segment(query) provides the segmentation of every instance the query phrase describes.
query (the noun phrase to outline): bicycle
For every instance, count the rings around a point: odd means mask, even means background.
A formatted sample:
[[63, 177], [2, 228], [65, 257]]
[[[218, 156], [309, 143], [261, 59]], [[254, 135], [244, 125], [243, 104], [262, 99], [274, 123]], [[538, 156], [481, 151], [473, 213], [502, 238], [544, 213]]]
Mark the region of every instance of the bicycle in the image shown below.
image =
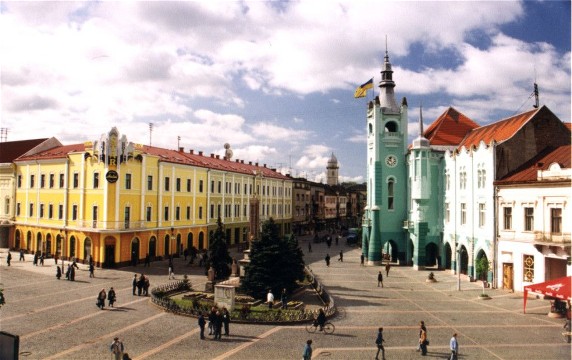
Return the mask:
[[[335, 330], [335, 326], [330, 322], [326, 322], [323, 327], [322, 331], [326, 334], [332, 334]], [[318, 330], [319, 326], [317, 323], [313, 322], [314, 323], [307, 324], [306, 327], [306, 331], [309, 333], [314, 333]]]

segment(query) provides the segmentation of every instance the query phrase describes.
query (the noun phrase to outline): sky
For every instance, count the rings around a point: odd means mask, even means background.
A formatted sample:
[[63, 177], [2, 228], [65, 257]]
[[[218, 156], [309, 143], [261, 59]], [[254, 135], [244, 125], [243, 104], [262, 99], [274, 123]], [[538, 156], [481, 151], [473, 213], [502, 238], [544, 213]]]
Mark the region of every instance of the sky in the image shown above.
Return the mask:
[[[0, 67], [0, 127], [8, 129], [7, 141], [55, 137], [65, 145], [95, 140], [115, 127], [132, 142], [172, 149], [179, 147], [223, 155], [225, 142], [231, 145], [234, 159], [263, 163], [284, 173], [326, 183], [326, 164], [332, 153], [338, 158], [340, 182], [363, 182], [366, 175], [366, 105], [378, 92], [381, 67], [386, 49], [393, 64], [396, 100], [407, 97], [410, 141], [418, 135], [419, 108], [422, 104], [425, 127], [451, 106], [482, 126], [533, 108], [533, 83], [539, 84], [540, 104], [549, 107], [562, 121], [571, 122], [571, 1], [450, 1], [320, 1], [207, 1], [89, 2], [0, 2]], [[373, 77], [375, 87], [363, 98], [353, 98], [356, 87]]]

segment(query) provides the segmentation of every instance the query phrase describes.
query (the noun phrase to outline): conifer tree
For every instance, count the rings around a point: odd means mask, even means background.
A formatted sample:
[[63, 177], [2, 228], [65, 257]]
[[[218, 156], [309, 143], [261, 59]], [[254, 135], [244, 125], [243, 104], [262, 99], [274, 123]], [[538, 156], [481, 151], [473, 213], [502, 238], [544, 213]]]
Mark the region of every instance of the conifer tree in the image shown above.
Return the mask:
[[217, 222], [217, 228], [209, 244], [209, 259], [208, 263], [210, 267], [212, 267], [215, 272], [215, 280], [223, 280], [228, 278], [231, 270], [229, 266], [232, 262], [232, 259], [229, 254], [226, 237], [221, 219], [219, 216]]
[[242, 281], [242, 289], [248, 294], [259, 299], [264, 299], [266, 294], [270, 289], [276, 296], [285, 288], [289, 294], [297, 287], [296, 280], [303, 280], [304, 272], [303, 273], [304, 265], [302, 252], [295, 241], [290, 242], [286, 239], [281, 239], [278, 228], [273, 219], [271, 218], [263, 224], [260, 239], [253, 241], [251, 245], [250, 263], [245, 270], [246, 273]]

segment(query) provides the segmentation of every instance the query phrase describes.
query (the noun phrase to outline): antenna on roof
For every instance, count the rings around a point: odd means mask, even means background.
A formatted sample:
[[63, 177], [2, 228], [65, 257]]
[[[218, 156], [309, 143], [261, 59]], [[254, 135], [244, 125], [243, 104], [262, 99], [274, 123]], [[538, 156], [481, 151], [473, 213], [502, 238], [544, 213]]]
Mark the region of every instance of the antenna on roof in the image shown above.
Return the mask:
[[152, 144], [152, 135], [153, 127], [153, 123], [149, 123], [149, 146], [153, 145]]
[[8, 128], [0, 128], [0, 142], [6, 142], [7, 140], [8, 132]]
[[535, 81], [534, 85], [534, 89], [533, 93], [535, 98], [535, 105], [533, 105], [534, 108], [538, 108], [539, 106], [539, 92], [537, 83]]

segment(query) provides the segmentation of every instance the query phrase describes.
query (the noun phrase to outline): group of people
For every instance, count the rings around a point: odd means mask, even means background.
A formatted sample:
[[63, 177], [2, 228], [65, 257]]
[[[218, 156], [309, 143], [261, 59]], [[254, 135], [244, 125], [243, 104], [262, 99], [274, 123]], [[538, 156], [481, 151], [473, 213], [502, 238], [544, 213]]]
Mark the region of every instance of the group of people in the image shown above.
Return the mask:
[[138, 296], [148, 296], [148, 293], [150, 285], [149, 278], [142, 273], [141, 273], [139, 277], [139, 279], [135, 273], [132, 283], [133, 290], [131, 294], [136, 295], [136, 291]]
[[208, 314], [206, 320], [204, 314], [200, 313], [198, 319], [198, 323], [200, 330], [200, 339], [203, 340], [205, 339], [205, 328], [207, 325], [207, 318], [208, 322], [209, 335], [213, 335], [215, 340], [220, 340], [222, 336], [222, 330], [224, 326], [224, 335], [229, 337], [230, 333], [230, 314], [228, 310], [224, 307], [220, 310], [215, 307], [212, 307], [211, 312]]
[[107, 298], [110, 307], [113, 307], [116, 300], [116, 295], [115, 291], [113, 287], [112, 286], [106, 294], [106, 292], [104, 288], [102, 288], [97, 297], [97, 300], [96, 305], [102, 310], [104, 309], [105, 305], [105, 301]]

